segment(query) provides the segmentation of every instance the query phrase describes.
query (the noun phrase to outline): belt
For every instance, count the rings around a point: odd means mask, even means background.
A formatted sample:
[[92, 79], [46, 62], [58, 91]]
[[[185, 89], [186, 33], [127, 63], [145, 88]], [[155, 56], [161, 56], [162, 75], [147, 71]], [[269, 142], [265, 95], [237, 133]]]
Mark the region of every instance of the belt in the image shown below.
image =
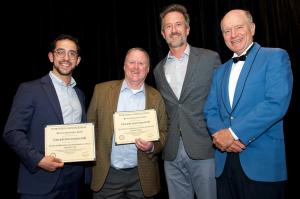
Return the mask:
[[119, 169], [112, 167], [111, 168], [115, 169], [113, 170], [122, 171], [130, 171], [135, 169], [138, 167], [124, 168], [117, 168]]

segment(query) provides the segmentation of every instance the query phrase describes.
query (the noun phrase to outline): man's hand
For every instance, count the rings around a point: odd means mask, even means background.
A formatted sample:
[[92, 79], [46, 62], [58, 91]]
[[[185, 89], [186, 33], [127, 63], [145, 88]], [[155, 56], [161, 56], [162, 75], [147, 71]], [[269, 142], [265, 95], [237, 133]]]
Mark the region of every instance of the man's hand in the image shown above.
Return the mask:
[[152, 152], [153, 150], [154, 145], [153, 142], [150, 141], [146, 141], [140, 138], [139, 138], [135, 140], [135, 144], [137, 148], [145, 152]]
[[52, 172], [56, 171], [56, 169], [61, 168], [64, 166], [64, 162], [61, 162], [63, 161], [59, 159], [52, 156], [44, 156], [43, 158], [38, 164], [39, 167], [47, 171]]
[[238, 140], [234, 140], [234, 141], [226, 150], [226, 152], [231, 152], [238, 153], [242, 151], [246, 148], [244, 144]]
[[216, 132], [216, 133], [212, 135], [213, 139], [213, 144], [222, 151], [225, 151], [228, 147], [232, 145], [234, 141], [234, 139], [229, 129], [222, 129]]

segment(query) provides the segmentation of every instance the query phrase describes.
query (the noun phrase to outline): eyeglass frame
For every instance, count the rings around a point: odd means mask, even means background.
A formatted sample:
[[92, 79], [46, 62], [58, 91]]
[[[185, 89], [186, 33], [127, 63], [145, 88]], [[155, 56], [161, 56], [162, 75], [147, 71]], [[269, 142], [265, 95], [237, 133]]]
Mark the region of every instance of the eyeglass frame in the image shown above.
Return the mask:
[[66, 55], [67, 53], [68, 55], [68, 57], [73, 60], [77, 59], [79, 56], [78, 52], [77, 52], [73, 50], [66, 51], [65, 49], [59, 48], [54, 50], [53, 51], [53, 52], [56, 56], [60, 58], [64, 58]]

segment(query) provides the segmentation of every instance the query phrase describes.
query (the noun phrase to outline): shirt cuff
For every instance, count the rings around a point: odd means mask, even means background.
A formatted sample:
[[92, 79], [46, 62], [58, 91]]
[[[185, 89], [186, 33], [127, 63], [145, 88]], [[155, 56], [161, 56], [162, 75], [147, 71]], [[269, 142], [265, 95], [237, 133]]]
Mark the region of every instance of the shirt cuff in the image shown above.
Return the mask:
[[239, 140], [239, 139], [230, 127], [229, 130], [234, 139], [235, 140]]

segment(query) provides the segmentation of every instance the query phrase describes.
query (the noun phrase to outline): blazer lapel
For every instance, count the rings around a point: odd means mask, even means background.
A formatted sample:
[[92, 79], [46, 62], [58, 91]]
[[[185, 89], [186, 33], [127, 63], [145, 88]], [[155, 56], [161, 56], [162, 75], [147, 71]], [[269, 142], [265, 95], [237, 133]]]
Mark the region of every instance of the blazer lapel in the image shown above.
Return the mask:
[[[161, 63], [158, 68], [159, 72], [158, 73], [161, 84], [159, 85], [161, 85], [161, 89], [164, 90], [168, 90], [165, 93], [170, 93], [172, 95], [164, 95], [164, 97], [169, 101], [171, 101], [176, 100], [177, 102], [177, 98], [170, 85], [166, 78], [164, 68], [165, 62], [166, 64], [167, 56]], [[163, 91], [162, 94], [164, 94], [164, 93]]]
[[226, 69], [223, 77], [221, 83], [221, 91], [222, 97], [221, 95], [222, 102], [228, 113], [232, 112], [231, 111], [231, 108], [229, 99], [228, 90], [229, 76], [230, 78], [231, 67], [233, 63], [232, 61], [229, 61], [225, 67]]
[[234, 96], [232, 109], [234, 109], [237, 105], [242, 94], [243, 94], [243, 90], [246, 83], [247, 79], [248, 76], [251, 71], [252, 66], [255, 60], [255, 58], [260, 48], [260, 45], [256, 43], [252, 44], [254, 45], [250, 52], [249, 53], [246, 60], [244, 64], [238, 80], [236, 87]]
[[190, 53], [188, 62], [185, 76], [184, 81], [183, 83], [181, 92], [179, 100], [184, 101], [184, 96], [189, 96], [186, 93], [188, 88], [189, 82], [193, 81], [192, 80], [194, 68], [197, 64], [196, 64], [199, 58], [199, 57], [194, 54], [193, 51], [193, 49], [194, 48], [190, 47]]
[[122, 84], [123, 80], [121, 80], [118, 82], [120, 83], [116, 85], [118, 86], [111, 87], [111, 90], [110, 95], [109, 95], [107, 100], [109, 101], [109, 110], [113, 110], [111, 111], [115, 112], [117, 111], [118, 101], [120, 93], [120, 91]]
[[42, 85], [46, 94], [47, 94], [48, 98], [53, 109], [57, 115], [58, 118], [61, 123], [64, 123], [63, 120], [61, 109], [58, 97], [55, 90], [54, 86], [49, 75], [47, 75], [42, 78], [41, 79]]
[[87, 120], [85, 105], [85, 100], [83, 95], [82, 95], [77, 87], [74, 87], [74, 89], [77, 95], [81, 105], [82, 111], [82, 115], [81, 122], [86, 122]]
[[[121, 80], [116, 84], [111, 84], [109, 90], [110, 88], [111, 92], [109, 92], [106, 99], [107, 101], [107, 103], [103, 103], [103, 104], [107, 104], [106, 106], [102, 108], [108, 117], [111, 117], [111, 120], [108, 121], [111, 121], [109, 125], [109, 129], [112, 129], [112, 133], [114, 128], [113, 121], [113, 115], [116, 111], [117, 112], [118, 101], [120, 93], [120, 89], [122, 84], [122, 80]], [[112, 139], [113, 134], [110, 134], [111, 138], [109, 139]]]
[[153, 108], [151, 102], [152, 102], [148, 87], [149, 86], [145, 83], [144, 82], [145, 94], [145, 110], [150, 109], [152, 109]]

